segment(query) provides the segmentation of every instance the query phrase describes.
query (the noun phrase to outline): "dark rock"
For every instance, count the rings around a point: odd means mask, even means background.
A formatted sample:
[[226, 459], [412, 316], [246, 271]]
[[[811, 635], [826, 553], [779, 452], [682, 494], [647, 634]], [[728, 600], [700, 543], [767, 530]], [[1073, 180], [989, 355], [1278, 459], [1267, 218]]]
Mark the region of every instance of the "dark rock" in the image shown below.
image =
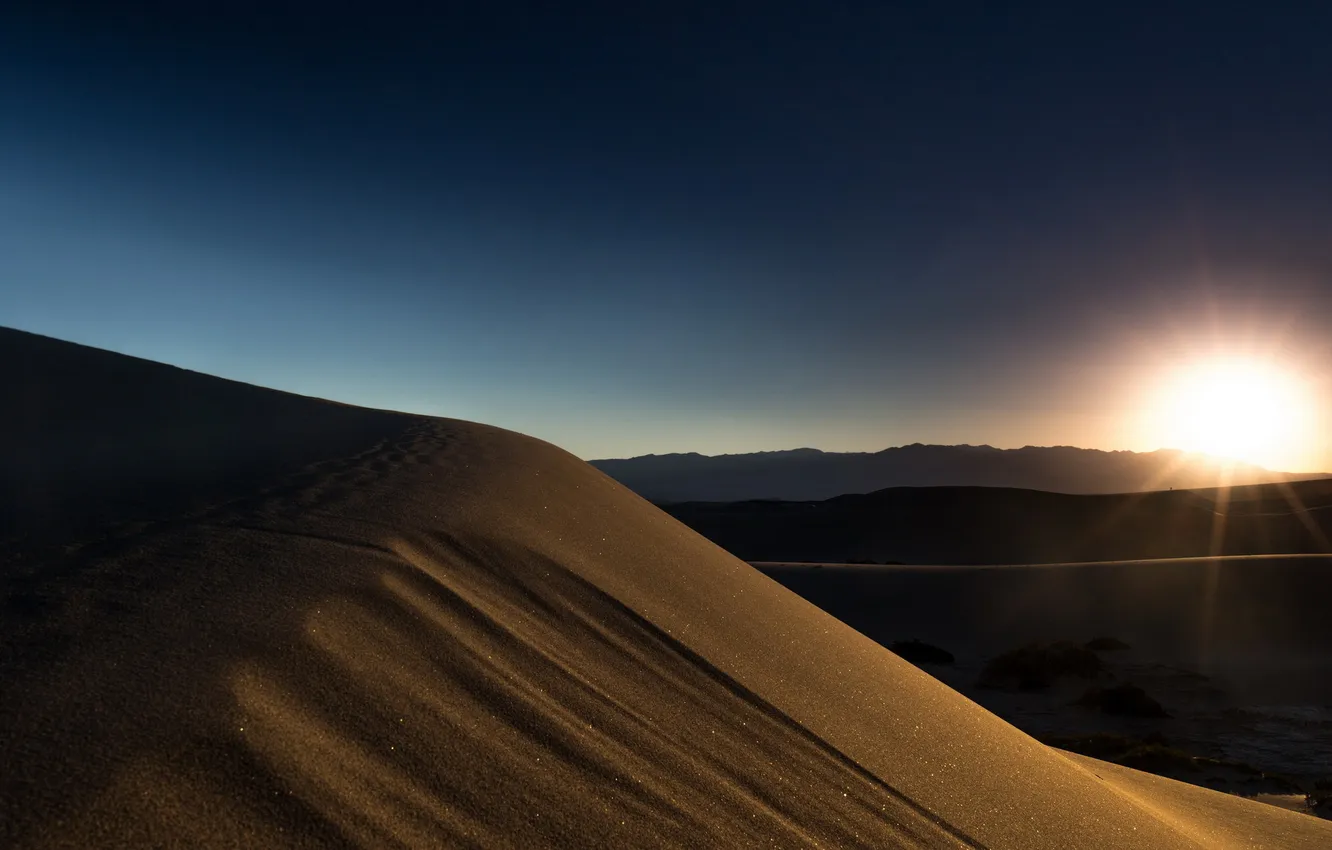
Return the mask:
[[1146, 693], [1142, 688], [1130, 683], [1122, 683], [1110, 688], [1092, 688], [1082, 695], [1074, 704], [1097, 709], [1108, 715], [1148, 718], [1167, 718], [1171, 716], [1160, 703]]
[[1104, 651], [1121, 651], [1130, 649], [1130, 645], [1114, 637], [1097, 637], [1084, 644], [1085, 648], [1090, 650], [1099, 652]]
[[1022, 690], [1041, 690], [1047, 688], [1060, 678], [1071, 677], [1094, 679], [1104, 670], [1099, 657], [1089, 649], [1069, 642], [1060, 641], [1048, 644], [1035, 643], [1000, 655], [987, 662], [980, 675], [978, 685], [985, 688], [1016, 688]]

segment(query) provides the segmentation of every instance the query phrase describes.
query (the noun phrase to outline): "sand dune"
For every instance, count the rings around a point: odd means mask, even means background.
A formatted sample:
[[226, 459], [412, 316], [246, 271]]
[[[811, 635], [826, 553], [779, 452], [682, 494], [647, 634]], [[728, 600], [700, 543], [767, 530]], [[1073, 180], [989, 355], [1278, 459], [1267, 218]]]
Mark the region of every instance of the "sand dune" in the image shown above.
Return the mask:
[[0, 451], [0, 539], [15, 536], [62, 539], [109, 522], [180, 513], [250, 492], [276, 476], [293, 473], [309, 464], [366, 450], [404, 430], [411, 417], [305, 398], [211, 377], [130, 357], [118, 356], [0, 327], [0, 365], [5, 375]]
[[[6, 424], [31, 409], [61, 412], [4, 433], [7, 463], [22, 457], [36, 434], [47, 458], [127, 435], [146, 459], [167, 439], [181, 468], [143, 470], [137, 462], [93, 471], [102, 495], [89, 503], [76, 498], [83, 475], [75, 464], [49, 479], [44, 539], [16, 537], [5, 545], [0, 628], [0, 845], [18, 847], [174, 846], [371, 847], [1119, 847], [1320, 848], [1332, 845], [1332, 824], [1056, 752], [1039, 744], [721, 550], [574, 457], [531, 438], [459, 421], [365, 415], [370, 425], [347, 427], [343, 408], [291, 397], [271, 416], [320, 452], [278, 451], [255, 417], [225, 401], [235, 384], [5, 332], [6, 369], [41, 369], [47, 355], [94, 365], [67, 370], [5, 411]], [[212, 456], [217, 438], [242, 460], [252, 445], [269, 447], [243, 480], [217, 485], [225, 464], [189, 465], [196, 453]], [[74, 402], [44, 408], [47, 398], [94, 398], [128, 427], [107, 433]], [[96, 369], [118, 370], [137, 390], [122, 397], [97, 386]], [[179, 432], [173, 419], [211, 402], [208, 429]], [[186, 497], [175, 511], [154, 495], [158, 480]], [[155, 415], [164, 393], [190, 394], [169, 416]]]

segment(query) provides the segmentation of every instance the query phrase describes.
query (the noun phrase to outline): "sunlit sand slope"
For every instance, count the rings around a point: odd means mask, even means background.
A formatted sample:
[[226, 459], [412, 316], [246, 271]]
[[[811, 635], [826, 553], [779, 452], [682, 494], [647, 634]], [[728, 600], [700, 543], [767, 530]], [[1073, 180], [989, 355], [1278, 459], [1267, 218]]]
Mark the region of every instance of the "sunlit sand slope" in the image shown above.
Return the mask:
[[[540, 441], [478, 425], [422, 418], [392, 436], [371, 432], [343, 457], [275, 475], [237, 498], [109, 527], [60, 547], [5, 549], [0, 666], [0, 845], [22, 847], [165, 846], [562, 847], [1328, 847], [1332, 825], [1192, 788], [1188, 792], [1043, 747], [725, 553], [580, 461]], [[79, 375], [51, 391], [77, 395]], [[238, 426], [229, 438], [241, 446], [254, 435]], [[200, 394], [222, 383], [192, 375]], [[95, 439], [93, 423], [67, 440]]]

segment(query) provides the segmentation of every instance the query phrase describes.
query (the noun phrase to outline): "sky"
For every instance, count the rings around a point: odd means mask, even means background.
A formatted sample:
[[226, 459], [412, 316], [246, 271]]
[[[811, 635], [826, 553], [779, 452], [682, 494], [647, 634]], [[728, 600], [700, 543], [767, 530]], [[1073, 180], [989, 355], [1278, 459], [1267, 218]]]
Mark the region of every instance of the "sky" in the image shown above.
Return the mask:
[[1200, 358], [1259, 357], [1298, 379], [1305, 430], [1255, 458], [1293, 471], [1332, 470], [1332, 173], [1332, 11], [1317, 4], [1009, 4], [841, 2], [522, 4], [224, 2], [87, 4], [18, 1], [0, 10], [0, 323], [258, 384], [365, 405], [489, 422], [550, 440], [587, 459], [692, 450], [709, 454], [804, 447], [865, 451], [914, 442], [1155, 450], [1171, 435], [1156, 415], [1181, 369]]

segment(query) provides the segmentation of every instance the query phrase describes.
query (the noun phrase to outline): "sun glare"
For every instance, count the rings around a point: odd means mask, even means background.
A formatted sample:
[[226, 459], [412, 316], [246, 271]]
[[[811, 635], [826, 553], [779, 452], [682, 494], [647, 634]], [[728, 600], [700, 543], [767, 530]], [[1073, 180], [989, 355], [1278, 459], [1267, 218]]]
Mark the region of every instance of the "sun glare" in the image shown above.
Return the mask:
[[1156, 406], [1159, 431], [1163, 446], [1256, 464], [1280, 471], [1300, 467], [1308, 451], [1313, 410], [1311, 395], [1297, 375], [1275, 363], [1256, 359], [1222, 359], [1193, 364], [1168, 381]]

